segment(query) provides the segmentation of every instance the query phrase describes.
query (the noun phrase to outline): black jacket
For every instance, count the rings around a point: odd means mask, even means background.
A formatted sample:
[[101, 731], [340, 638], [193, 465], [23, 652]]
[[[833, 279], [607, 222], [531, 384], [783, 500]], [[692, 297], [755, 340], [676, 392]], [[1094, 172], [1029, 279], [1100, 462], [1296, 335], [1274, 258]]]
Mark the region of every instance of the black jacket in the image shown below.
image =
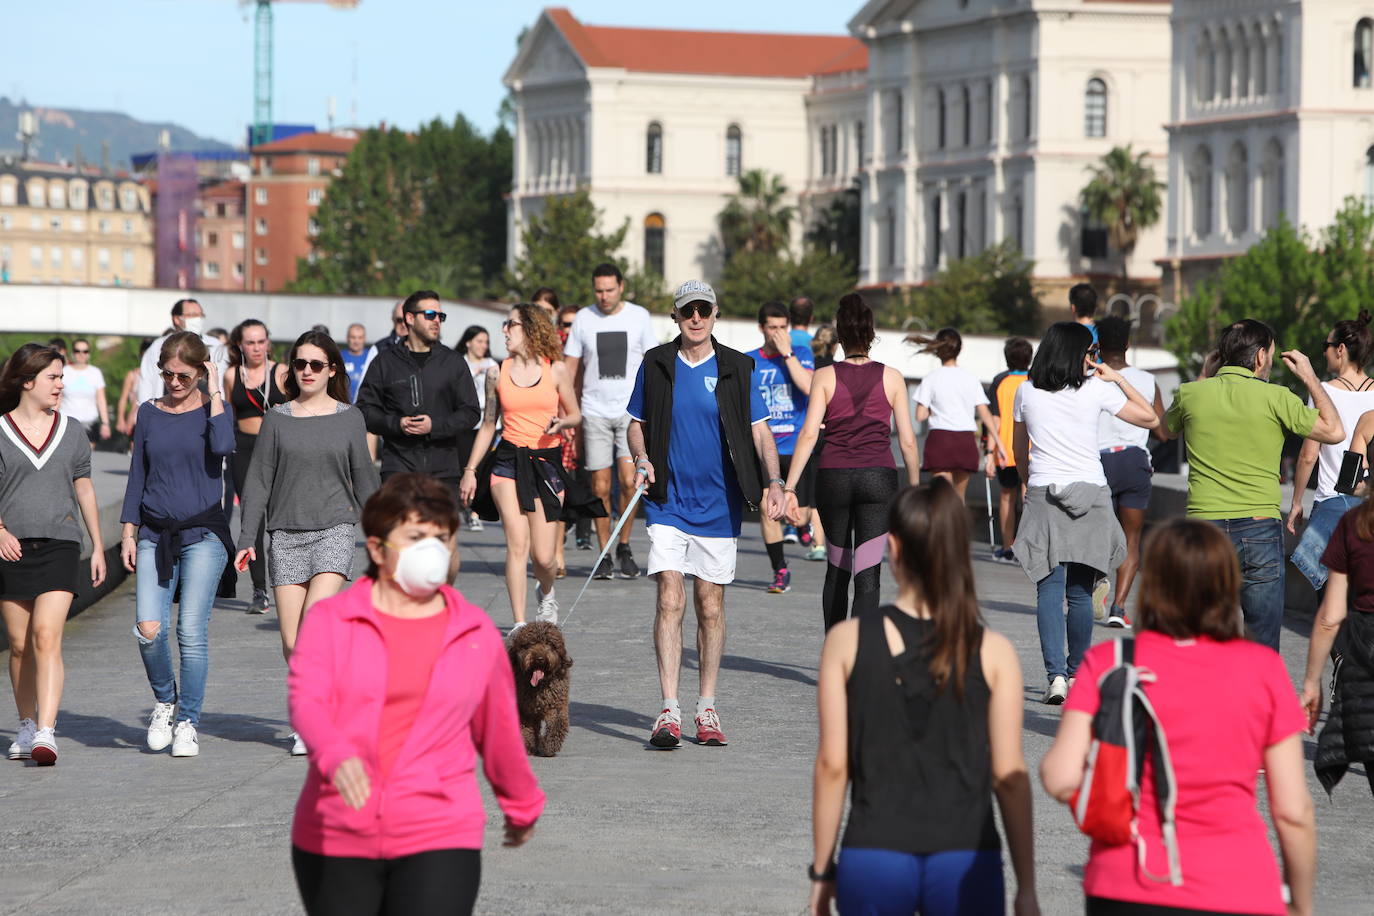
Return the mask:
[[[476, 389], [466, 361], [451, 348], [435, 343], [422, 368], [407, 345], [394, 345], [380, 351], [369, 367], [359, 389], [355, 404], [363, 413], [368, 431], [382, 438], [381, 469], [383, 475], [403, 471], [420, 471], [439, 477], [459, 477], [468, 456], [459, 454], [458, 434], [475, 426], [481, 416]], [[431, 418], [431, 433], [420, 436], [404, 434], [400, 427], [401, 418], [425, 414]]]
[[[756, 507], [764, 486], [763, 472], [753, 440], [750, 408], [752, 389], [753, 358], [718, 343], [713, 336], [712, 343], [718, 363], [718, 379], [715, 391], [724, 442], [733, 465], [742, 496], [750, 508]], [[666, 501], [671, 470], [668, 459], [673, 401], [673, 386], [681, 341], [680, 337], [647, 351], [643, 361], [645, 377], [642, 421], [648, 458], [655, 468], [655, 481], [646, 491], [646, 498], [659, 503]]]
[[1320, 782], [1330, 795], [1351, 763], [1362, 761], [1367, 769], [1374, 765], [1374, 614], [1351, 610], [1338, 633], [1332, 652], [1335, 666], [1327, 721], [1320, 735], [1313, 766]]

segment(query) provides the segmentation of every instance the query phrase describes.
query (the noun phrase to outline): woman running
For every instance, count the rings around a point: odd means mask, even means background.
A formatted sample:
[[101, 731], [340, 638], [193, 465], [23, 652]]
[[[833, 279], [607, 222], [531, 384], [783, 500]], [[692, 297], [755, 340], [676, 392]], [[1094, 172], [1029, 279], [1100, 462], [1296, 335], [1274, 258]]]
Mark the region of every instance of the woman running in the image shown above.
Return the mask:
[[[867, 610], [829, 630], [821, 656], [818, 691], [819, 737], [813, 793], [812, 915], [829, 914], [835, 898], [841, 913], [1001, 914], [1005, 912], [1001, 845], [993, 815], [994, 797], [1000, 810], [1017, 883], [1013, 912], [1020, 916], [1037, 915], [1030, 782], [1022, 750], [1023, 686], [1017, 653], [1008, 639], [985, 628], [977, 605], [966, 510], [950, 484], [940, 479], [900, 492], [889, 512], [890, 564], [899, 589], [895, 604]], [[848, 784], [852, 784], [851, 811], [836, 863], [835, 848]]]
[[90, 447], [85, 428], [55, 409], [63, 391], [63, 359], [55, 349], [31, 342], [20, 347], [0, 369], [0, 533], [0, 604], [10, 649], [9, 670], [20, 726], [7, 756], [14, 761], [31, 758], [41, 766], [55, 765], [58, 755], [54, 732], [65, 680], [60, 644], [79, 576], [81, 537], [78, 511], [93, 545], [89, 571], [93, 589], [105, 580], [106, 568], [95, 493], [90, 476]]
[[[561, 430], [579, 425], [581, 416], [553, 326], [538, 306], [523, 304], [513, 307], [503, 328], [509, 358], [487, 372], [484, 420], [463, 473], [460, 494], [463, 503], [491, 519], [493, 508], [501, 519], [507, 542], [506, 579], [516, 630], [525, 624], [527, 563], [532, 558], [536, 583], [537, 621], [557, 622], [558, 605], [554, 593], [554, 547], [566, 493], [571, 481], [561, 464]], [[491, 455], [487, 452], [495, 435], [498, 414], [503, 422], [503, 441]]]
[[[288, 401], [271, 409], [263, 422], [241, 497], [242, 513], [237, 567], [255, 560], [263, 528], [271, 535], [270, 564], [284, 657], [289, 664], [303, 614], [318, 601], [337, 593], [351, 576], [355, 542], [354, 529], [363, 505], [380, 484], [367, 448], [365, 424], [360, 410], [350, 403], [348, 379], [338, 347], [329, 335], [311, 330], [296, 340], [289, 358], [290, 371], [284, 387]], [[294, 733], [292, 755], [305, 755], [307, 746]]]
[[[163, 343], [157, 360], [166, 394], [141, 404], [135, 431], [133, 453], [122, 511], [121, 557], [127, 571], [136, 574], [136, 639], [155, 702], [147, 733], [147, 747], [158, 752], [171, 744], [174, 758], [198, 755], [198, 730], [208, 672], [208, 628], [213, 601], [234, 547], [223, 505], [223, 460], [234, 448], [233, 414], [224, 402], [219, 373], [202, 338], [192, 331], [173, 332]], [[168, 634], [173, 596], [180, 591], [176, 633], [180, 660], [180, 681], [173, 667]]]
[[[287, 367], [270, 360], [270, 341], [267, 327], [258, 319], [248, 319], [236, 325], [230, 334], [229, 356], [230, 366], [225, 372], [224, 385], [235, 419], [235, 450], [230, 462], [233, 484], [241, 505], [249, 468], [264, 419], [269, 409], [286, 401], [288, 396], [283, 391], [287, 377]], [[265, 559], [263, 555], [263, 532], [260, 526], [253, 539], [255, 558], [248, 563], [254, 593], [248, 607], [249, 614], [266, 614], [269, 608]]]
[[[496, 366], [495, 360], [490, 357], [489, 334], [485, 328], [473, 324], [467, 328], [458, 342], [457, 351], [463, 355], [473, 378], [479, 401], [479, 408], [484, 408], [486, 392], [485, 385], [485, 375], [488, 369]], [[480, 418], [475, 427], [458, 434], [458, 454], [465, 457], [469, 455], [481, 426]], [[476, 514], [465, 510], [467, 528], [471, 531], [483, 531], [483, 522]]]
[[998, 460], [1005, 461], [1006, 450], [999, 436], [997, 426], [988, 407], [989, 401], [982, 385], [972, 373], [957, 366], [957, 359], [962, 349], [962, 336], [953, 328], [942, 328], [933, 338], [916, 335], [908, 341], [922, 345], [922, 353], [936, 356], [941, 365], [923, 378], [912, 398], [916, 405], [916, 421], [930, 424], [925, 444], [923, 470], [950, 481], [961, 499], [964, 499], [970, 475], [979, 471], [981, 460], [977, 431], [980, 423], [991, 441]]
[[894, 418], [908, 481], [913, 486], [919, 481], [919, 455], [906, 402], [906, 383], [898, 371], [868, 358], [875, 336], [873, 312], [860, 295], [854, 292], [841, 298], [835, 319], [836, 334], [846, 358], [814, 373], [807, 417], [797, 440], [785, 489], [788, 519], [795, 525], [805, 524], [805, 516], [798, 507], [795, 490], [824, 424], [826, 441], [819, 460], [816, 489], [818, 511], [828, 540], [826, 577], [823, 589], [823, 614], [827, 630], [851, 614], [849, 586], [853, 580], [853, 614], [878, 606], [881, 564], [886, 543], [888, 510], [898, 490], [898, 477], [889, 438]]

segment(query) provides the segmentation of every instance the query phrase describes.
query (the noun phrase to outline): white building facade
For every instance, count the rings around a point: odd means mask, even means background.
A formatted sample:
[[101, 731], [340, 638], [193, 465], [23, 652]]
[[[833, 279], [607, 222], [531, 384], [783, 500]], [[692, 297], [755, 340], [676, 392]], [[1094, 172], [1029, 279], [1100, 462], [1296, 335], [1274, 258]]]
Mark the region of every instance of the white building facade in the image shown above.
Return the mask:
[[1092, 167], [1113, 147], [1127, 145], [1146, 154], [1162, 178], [1166, 162], [1170, 28], [1168, 0], [870, 0], [848, 24], [870, 49], [860, 173], [862, 192], [861, 286], [907, 285], [925, 282], [950, 262], [1008, 239], [1035, 263], [1035, 276], [1049, 286], [1095, 275], [1120, 275], [1123, 267], [1133, 279], [1157, 279], [1165, 240], [1161, 226], [1142, 234], [1128, 262], [1108, 247], [1104, 228], [1086, 225], [1077, 200]]
[[1314, 232], [1327, 224], [1352, 194], [1374, 204], [1374, 2], [1354, 0], [1182, 0], [1174, 4], [1172, 23], [1172, 80], [1169, 152], [1169, 201], [1166, 266], [1170, 275], [1165, 287], [1176, 295], [1216, 269], [1221, 260], [1244, 252], [1283, 217]]
[[[528, 33], [503, 81], [512, 91], [516, 117], [514, 175], [509, 200], [508, 261], [521, 256], [521, 230], [527, 220], [541, 212], [548, 199], [586, 186], [595, 205], [603, 211], [603, 232], [629, 222], [623, 257], [673, 285], [689, 278], [718, 279], [723, 266], [717, 219], [743, 172], [756, 167], [780, 176], [792, 192], [787, 203], [796, 206], [808, 180], [807, 99], [813, 88], [812, 74], [864, 59], [864, 46], [848, 36], [798, 36], [674, 31], [586, 26], [564, 9], [546, 9]], [[580, 291], [559, 291], [576, 303]], [[794, 222], [794, 238], [799, 241], [804, 226]]]

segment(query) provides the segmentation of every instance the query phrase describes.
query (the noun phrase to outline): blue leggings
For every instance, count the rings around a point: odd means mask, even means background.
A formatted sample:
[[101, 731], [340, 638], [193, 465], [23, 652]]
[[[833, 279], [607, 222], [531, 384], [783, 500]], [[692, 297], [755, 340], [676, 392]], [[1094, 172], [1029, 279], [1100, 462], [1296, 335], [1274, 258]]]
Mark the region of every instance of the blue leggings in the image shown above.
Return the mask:
[[925, 916], [1002, 916], [1005, 905], [1001, 854], [999, 850], [959, 850], [917, 855], [883, 849], [847, 847], [841, 848], [837, 864], [836, 896], [839, 912], [845, 916], [909, 916], [919, 913]]

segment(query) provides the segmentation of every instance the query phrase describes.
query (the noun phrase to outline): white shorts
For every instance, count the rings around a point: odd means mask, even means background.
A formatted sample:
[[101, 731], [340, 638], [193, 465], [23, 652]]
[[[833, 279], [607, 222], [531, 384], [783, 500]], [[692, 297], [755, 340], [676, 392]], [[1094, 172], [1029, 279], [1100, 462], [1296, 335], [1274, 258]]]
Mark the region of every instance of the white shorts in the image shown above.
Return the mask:
[[647, 574], [651, 576], [664, 571], [675, 571], [717, 584], [724, 585], [731, 583], [735, 577], [737, 538], [727, 537], [710, 537], [691, 534], [666, 524], [654, 524], [646, 527], [651, 543]]
[[627, 435], [631, 419], [628, 413], [616, 418], [606, 418], [584, 415], [582, 424], [583, 436], [584, 464], [587, 470], [592, 471], [610, 468], [613, 463], [616, 450], [625, 461], [631, 458]]

